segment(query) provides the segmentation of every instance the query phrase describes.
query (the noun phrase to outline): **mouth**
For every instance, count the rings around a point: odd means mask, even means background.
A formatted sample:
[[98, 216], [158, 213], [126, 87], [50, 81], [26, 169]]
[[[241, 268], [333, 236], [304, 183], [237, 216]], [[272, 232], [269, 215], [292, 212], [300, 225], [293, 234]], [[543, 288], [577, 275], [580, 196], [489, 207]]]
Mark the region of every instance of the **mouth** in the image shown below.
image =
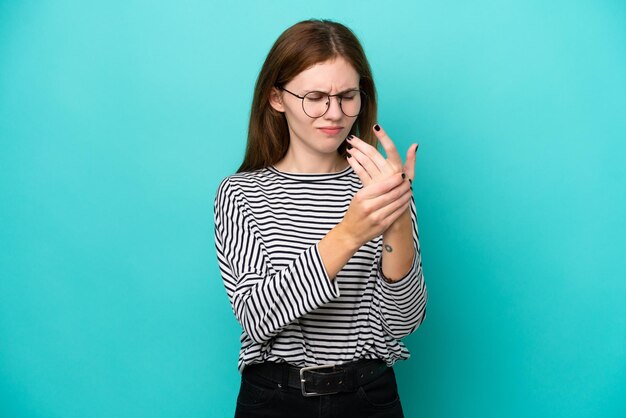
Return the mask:
[[336, 135], [342, 131], [343, 129], [343, 127], [324, 127], [320, 128], [317, 128], [321, 131], [329, 135]]

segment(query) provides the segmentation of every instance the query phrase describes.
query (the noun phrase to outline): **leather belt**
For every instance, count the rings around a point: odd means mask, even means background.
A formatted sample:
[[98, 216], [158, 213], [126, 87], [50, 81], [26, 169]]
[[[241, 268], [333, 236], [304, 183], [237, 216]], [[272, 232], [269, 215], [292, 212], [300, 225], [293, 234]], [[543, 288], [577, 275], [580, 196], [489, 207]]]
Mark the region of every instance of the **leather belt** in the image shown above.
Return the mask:
[[384, 361], [376, 359], [370, 360], [365, 359], [338, 365], [330, 364], [298, 368], [285, 363], [267, 362], [249, 365], [244, 368], [243, 374], [253, 374], [276, 383], [280, 386], [286, 384], [292, 388], [301, 389], [303, 396], [314, 396], [356, 391], [361, 386], [373, 381], [387, 371], [388, 367]]

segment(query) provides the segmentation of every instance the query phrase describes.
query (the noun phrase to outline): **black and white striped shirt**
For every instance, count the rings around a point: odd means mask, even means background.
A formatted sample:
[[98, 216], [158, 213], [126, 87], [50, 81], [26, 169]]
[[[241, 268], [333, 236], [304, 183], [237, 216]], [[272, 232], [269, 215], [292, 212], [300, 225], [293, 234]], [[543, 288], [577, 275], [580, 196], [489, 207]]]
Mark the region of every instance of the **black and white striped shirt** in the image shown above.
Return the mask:
[[360, 248], [333, 280], [329, 280], [317, 247], [318, 242], [342, 219], [355, 194], [363, 185], [351, 166], [338, 173], [322, 174], [300, 174], [280, 172], [272, 166], [258, 170], [231, 175], [220, 183], [215, 200], [215, 239], [219, 266], [228, 297], [236, 317], [242, 326], [241, 349], [238, 365], [240, 372], [248, 364], [266, 361], [286, 362], [299, 367], [331, 363], [338, 364], [365, 358], [379, 358], [391, 365], [398, 359], [407, 359], [410, 353], [400, 339], [414, 331], [424, 319], [427, 293], [422, 271], [415, 206], [411, 199], [410, 207], [413, 223], [413, 241], [415, 256], [410, 271], [397, 283], [384, 282], [380, 265], [382, 236], [377, 237]]

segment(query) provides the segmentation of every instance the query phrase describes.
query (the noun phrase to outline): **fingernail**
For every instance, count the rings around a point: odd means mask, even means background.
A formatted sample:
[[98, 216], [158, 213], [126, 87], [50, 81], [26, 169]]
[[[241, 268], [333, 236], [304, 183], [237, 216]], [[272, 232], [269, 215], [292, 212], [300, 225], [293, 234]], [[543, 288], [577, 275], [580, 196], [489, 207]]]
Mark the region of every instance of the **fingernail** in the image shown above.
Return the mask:
[[410, 178], [409, 181], [410, 185], [412, 185], [412, 181]]
[[349, 144], [347, 144], [347, 148], [348, 150], [352, 149], [352, 146]]
[[349, 135], [347, 138], [347, 141], [350, 141], [353, 137], [353, 135]]
[[347, 156], [347, 158], [351, 158], [352, 157], [349, 153]]
[[380, 127], [377, 123], [376, 125], [375, 123], [374, 128], [376, 131], [380, 131]]
[[402, 173], [402, 179], [404, 180], [406, 177], [405, 173]]

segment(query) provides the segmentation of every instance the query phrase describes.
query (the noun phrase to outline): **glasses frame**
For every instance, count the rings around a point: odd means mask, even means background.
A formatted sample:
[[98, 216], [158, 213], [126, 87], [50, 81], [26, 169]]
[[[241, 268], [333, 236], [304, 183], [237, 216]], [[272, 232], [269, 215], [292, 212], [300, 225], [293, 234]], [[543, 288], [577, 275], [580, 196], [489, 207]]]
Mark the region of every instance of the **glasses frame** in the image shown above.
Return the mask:
[[[302, 100], [302, 108], [303, 112], [309, 117], [315, 119], [319, 118], [325, 115], [328, 111], [330, 107], [330, 97], [338, 97], [339, 105], [342, 112], [345, 116], [350, 117], [358, 117], [362, 113], [366, 103], [368, 97], [364, 90], [360, 89], [353, 89], [345, 91], [341, 93], [331, 95], [331, 94], [325, 92], [319, 91], [312, 91], [308, 92], [303, 96], [298, 95], [288, 90], [281, 86], [275, 86], [275, 87], [288, 93]], [[327, 107], [326, 111], [319, 116], [314, 117], [309, 115], [304, 108], [304, 100], [307, 95], [313, 93], [320, 93], [327, 96]], [[358, 114], [351, 116], [346, 114], [343, 109], [342, 102], [342, 95], [352, 91], [359, 91], [361, 95], [362, 100], [360, 109]]]

